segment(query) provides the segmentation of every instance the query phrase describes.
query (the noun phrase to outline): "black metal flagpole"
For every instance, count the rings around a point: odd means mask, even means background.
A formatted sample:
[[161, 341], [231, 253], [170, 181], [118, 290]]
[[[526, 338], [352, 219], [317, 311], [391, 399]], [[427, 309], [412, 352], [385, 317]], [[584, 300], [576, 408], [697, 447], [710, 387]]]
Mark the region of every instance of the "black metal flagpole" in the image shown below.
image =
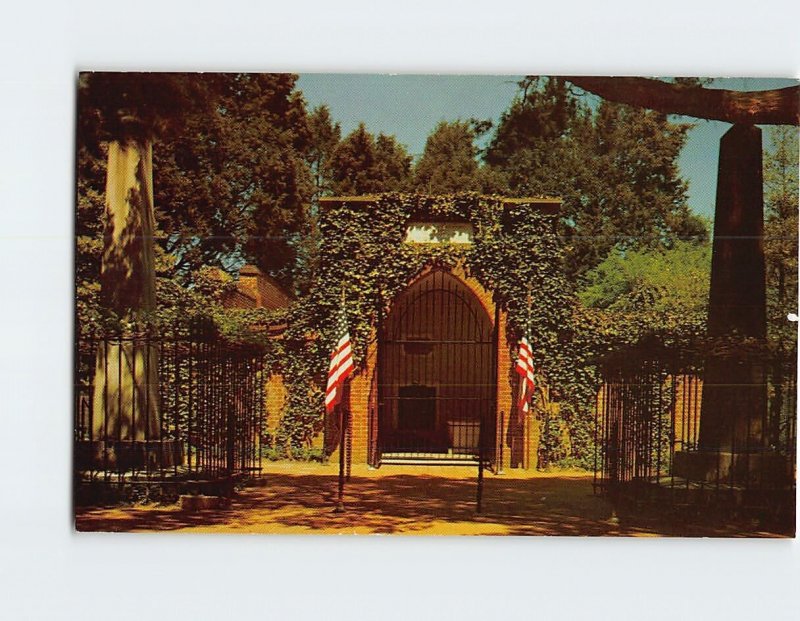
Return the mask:
[[345, 479], [345, 465], [346, 419], [345, 409], [340, 402], [337, 406], [339, 413], [340, 439], [339, 456], [338, 494], [336, 512], [340, 513], [345, 511], [343, 499]]

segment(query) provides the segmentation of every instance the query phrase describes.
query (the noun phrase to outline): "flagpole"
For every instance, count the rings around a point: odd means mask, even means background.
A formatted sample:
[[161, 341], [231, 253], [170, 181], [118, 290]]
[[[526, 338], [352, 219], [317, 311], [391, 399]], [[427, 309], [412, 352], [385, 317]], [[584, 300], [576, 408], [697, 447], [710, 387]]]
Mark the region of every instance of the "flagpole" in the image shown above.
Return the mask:
[[[340, 439], [339, 452], [338, 494], [335, 512], [340, 513], [345, 511], [343, 499], [345, 480], [345, 455], [346, 437], [345, 414], [341, 398], [336, 406], [339, 414]], [[345, 313], [345, 295], [344, 286], [341, 289], [341, 312]], [[343, 391], [344, 387], [343, 382], [339, 389]]]
[[[529, 408], [522, 407], [522, 438], [520, 438], [522, 442], [522, 466], [526, 471], [531, 465], [531, 460], [530, 453], [531, 449], [529, 440], [530, 424]], [[526, 305], [525, 320], [525, 326], [523, 329], [523, 335], [526, 339], [530, 339], [531, 327], [531, 283], [529, 279], [528, 284], [528, 292], [525, 298]], [[524, 378], [520, 384], [520, 390], [523, 398], [530, 400], [525, 383]]]
[[[527, 411], [523, 411], [523, 466], [526, 470], [530, 468], [530, 429], [532, 417], [532, 411], [529, 405]], [[525, 337], [530, 339], [531, 326], [532, 288], [530, 279], [527, 284], [527, 311], [525, 331]], [[530, 404], [530, 396], [526, 395]]]
[[531, 321], [532, 296], [531, 292], [532, 288], [530, 281], [527, 284], [527, 312], [525, 330], [525, 336], [528, 337], [530, 336]]
[[345, 443], [346, 439], [345, 422], [345, 413], [341, 403], [336, 406], [339, 412], [340, 439], [339, 456], [338, 496], [335, 512], [340, 513], [345, 511], [343, 500], [345, 478], [344, 474], [345, 466]]

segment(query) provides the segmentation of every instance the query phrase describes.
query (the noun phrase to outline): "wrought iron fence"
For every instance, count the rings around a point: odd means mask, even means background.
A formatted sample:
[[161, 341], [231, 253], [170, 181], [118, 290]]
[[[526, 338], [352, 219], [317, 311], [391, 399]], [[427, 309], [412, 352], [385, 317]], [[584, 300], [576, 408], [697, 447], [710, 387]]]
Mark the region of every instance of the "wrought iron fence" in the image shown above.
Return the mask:
[[74, 431], [74, 468], [77, 503], [141, 493], [153, 494], [153, 484], [158, 486], [157, 494], [175, 494], [184, 489], [229, 489], [236, 476], [259, 474], [261, 466], [261, 443], [265, 412], [264, 386], [265, 382], [264, 353], [260, 346], [228, 344], [209, 327], [191, 326], [159, 331], [132, 331], [125, 333], [79, 333], [76, 344]]
[[603, 383], [597, 397], [595, 421], [595, 490], [633, 500], [683, 506], [710, 506], [751, 509], [794, 517], [797, 390], [794, 358], [767, 361], [761, 368], [766, 407], [753, 408], [755, 415], [746, 419], [745, 430], [732, 425], [731, 438], [722, 446], [707, 446], [700, 441], [703, 418], [703, 363], [698, 359], [661, 352], [657, 356], [628, 352], [607, 361], [603, 368]]
[[494, 463], [497, 432], [496, 401], [496, 336], [491, 319], [477, 297], [462, 283], [444, 270], [434, 269], [416, 282], [398, 297], [389, 315], [379, 328], [377, 388], [374, 401], [370, 408], [370, 459], [372, 464], [417, 462], [470, 463], [480, 459]]

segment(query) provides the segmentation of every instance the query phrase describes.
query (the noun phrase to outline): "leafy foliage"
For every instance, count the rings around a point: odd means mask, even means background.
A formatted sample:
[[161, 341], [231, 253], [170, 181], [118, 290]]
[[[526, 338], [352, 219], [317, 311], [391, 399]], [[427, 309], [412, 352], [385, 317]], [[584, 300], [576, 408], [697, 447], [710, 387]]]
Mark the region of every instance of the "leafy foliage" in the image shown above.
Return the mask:
[[[245, 262], [253, 262], [288, 286], [292, 283], [299, 239], [308, 231], [306, 210], [313, 184], [305, 160], [310, 138], [303, 99], [295, 89], [296, 76], [285, 74], [82, 74], [79, 92], [78, 162], [79, 173], [78, 208], [79, 233], [98, 241], [105, 176], [103, 144], [119, 131], [135, 137], [144, 133], [157, 140], [154, 149], [154, 197], [159, 251], [173, 258], [161, 266], [187, 282], [201, 265], [218, 265], [232, 271]], [[100, 268], [89, 253], [85, 265]], [[91, 250], [88, 238], [78, 252]]]
[[[509, 343], [516, 343], [521, 329], [529, 325], [535, 351], [540, 352], [544, 372], [557, 379], [565, 374], [558, 368], [565, 363], [560, 340], [575, 300], [564, 278], [553, 219], [523, 204], [504, 210], [501, 198], [467, 194], [431, 197], [392, 193], [381, 195], [374, 204], [350, 203], [327, 205], [319, 220], [323, 241], [320, 272], [314, 288], [291, 312], [281, 363], [289, 394], [280, 440], [294, 446], [306, 445], [322, 425], [323, 385], [329, 352], [335, 338], [335, 321], [343, 294], [357, 365], [363, 365], [368, 345], [375, 337], [375, 327], [385, 316], [394, 297], [428, 266], [461, 266], [494, 293], [496, 301], [509, 310]], [[422, 214], [434, 218], [462, 218], [472, 223], [476, 233], [471, 246], [406, 244], [402, 241], [408, 219]], [[518, 286], [522, 282], [531, 282], [530, 296], [544, 303], [529, 305], [527, 288]]]
[[401, 190], [406, 187], [410, 176], [411, 159], [404, 147], [397, 142], [394, 137], [381, 134], [376, 138], [368, 132], [363, 122], [336, 146], [331, 157], [332, 181], [332, 193], [336, 195], [354, 195]]
[[85, 133], [91, 127], [98, 141], [135, 139], [143, 141], [178, 133], [182, 129], [184, 116], [194, 111], [208, 111], [213, 101], [213, 95], [218, 79], [212, 75], [207, 75], [180, 73], [89, 72], [80, 74], [78, 84], [79, 132]]
[[182, 287], [189, 298], [203, 266], [219, 266], [233, 272], [245, 262], [255, 263], [291, 289], [302, 268], [303, 242], [313, 234], [308, 202], [313, 190], [312, 178], [306, 164], [311, 140], [302, 96], [295, 89], [296, 76], [285, 74], [82, 74], [79, 87], [77, 149], [78, 185], [76, 231], [78, 318], [97, 317], [105, 183], [106, 140], [119, 136], [154, 138], [154, 193], [156, 213], [156, 265], [160, 289]]
[[481, 189], [477, 158], [478, 150], [474, 143], [476, 133], [473, 125], [467, 122], [457, 121], [451, 122], [441, 121], [427, 138], [423, 155], [414, 167], [413, 182], [416, 190], [428, 194], [444, 194], [462, 192], [477, 191]]
[[788, 312], [797, 312], [798, 286], [798, 158], [798, 133], [795, 127], [776, 127], [771, 130], [770, 136], [773, 147], [764, 160], [765, 210], [765, 250], [767, 286], [768, 337], [773, 348], [793, 358], [797, 345], [797, 327], [786, 320]]
[[638, 317], [651, 326], [651, 330], [671, 331], [685, 325], [704, 326], [706, 317], [710, 276], [711, 250], [709, 244], [699, 245], [678, 241], [673, 248], [656, 251], [615, 251], [587, 275], [587, 284], [579, 296], [585, 306], [627, 316]]
[[178, 138], [164, 141], [154, 152], [155, 202], [159, 227], [168, 233], [162, 237], [164, 250], [177, 257], [176, 272], [190, 273], [201, 265], [218, 265], [232, 271], [246, 262], [252, 262], [290, 288], [293, 281], [298, 242], [307, 231], [307, 204], [312, 192], [312, 180], [305, 162], [310, 139], [304, 103], [300, 94], [294, 89], [296, 76], [285, 74], [217, 74], [214, 112], [187, 116], [184, 130]]
[[686, 203], [686, 186], [679, 176], [677, 157], [685, 141], [688, 125], [671, 123], [661, 114], [627, 107], [603, 101], [594, 110], [572, 93], [564, 81], [557, 78], [544, 79], [531, 77], [521, 83], [521, 92], [503, 116], [485, 155], [485, 161], [491, 170], [492, 190], [511, 195], [555, 195], [564, 198], [561, 232], [564, 238], [568, 272], [572, 278], [579, 278], [602, 261], [613, 248], [627, 249], [668, 247], [678, 239], [706, 239], [707, 233], [704, 224], [691, 214]]
[[321, 196], [328, 194], [332, 191], [332, 156], [341, 139], [341, 129], [339, 123], [334, 122], [327, 106], [323, 105], [315, 108], [308, 117], [309, 147], [306, 152], [306, 159], [314, 179], [315, 192], [313, 197], [315, 201]]

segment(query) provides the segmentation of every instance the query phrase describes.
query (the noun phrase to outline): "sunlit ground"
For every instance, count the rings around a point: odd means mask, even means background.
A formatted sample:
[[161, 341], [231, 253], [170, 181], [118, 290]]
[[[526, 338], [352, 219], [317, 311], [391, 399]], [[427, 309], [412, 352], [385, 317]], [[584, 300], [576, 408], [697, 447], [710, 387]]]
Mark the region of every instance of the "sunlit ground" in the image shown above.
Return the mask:
[[607, 500], [592, 493], [592, 475], [581, 471], [533, 472], [510, 470], [501, 476], [486, 473], [482, 514], [475, 511], [476, 467], [454, 467], [384, 466], [377, 470], [354, 464], [350, 482], [345, 486], [345, 513], [335, 513], [338, 469], [335, 464], [312, 464], [292, 462], [266, 462], [262, 486], [241, 489], [228, 508], [193, 512], [182, 511], [178, 505], [156, 505], [77, 509], [76, 526], [78, 531], [157, 531], [267, 533], [284, 534], [311, 533], [344, 534], [475, 535], [666, 536], [782, 536], [780, 532], [750, 522], [722, 525], [700, 525], [692, 518], [664, 512], [613, 512]]

